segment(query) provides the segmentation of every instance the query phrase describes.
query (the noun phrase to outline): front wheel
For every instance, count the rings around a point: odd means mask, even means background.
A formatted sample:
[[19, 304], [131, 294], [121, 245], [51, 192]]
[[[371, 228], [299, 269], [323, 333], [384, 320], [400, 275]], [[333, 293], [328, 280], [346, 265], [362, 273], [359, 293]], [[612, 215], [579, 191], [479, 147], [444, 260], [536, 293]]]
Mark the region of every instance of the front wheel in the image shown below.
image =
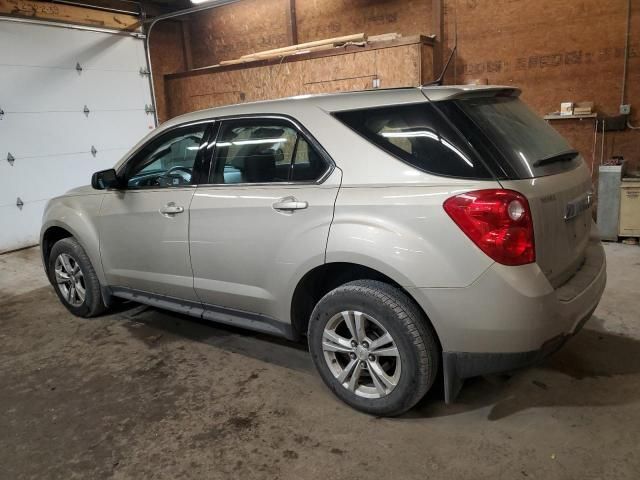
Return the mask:
[[48, 260], [48, 271], [50, 279], [59, 298], [66, 308], [76, 316], [85, 317], [91, 317], [96, 316], [104, 312], [106, 308], [102, 300], [99, 281], [87, 254], [79, 243], [73, 238], [65, 238], [55, 243], [51, 250]]
[[403, 292], [383, 282], [368, 280], [359, 280], [342, 285], [325, 295], [317, 304], [312, 314], [309, 329], [309, 347], [314, 362], [324, 382], [338, 397], [351, 406], [366, 413], [384, 416], [398, 415], [412, 408], [425, 394], [433, 384], [439, 365], [439, 352], [433, 331], [420, 311]]

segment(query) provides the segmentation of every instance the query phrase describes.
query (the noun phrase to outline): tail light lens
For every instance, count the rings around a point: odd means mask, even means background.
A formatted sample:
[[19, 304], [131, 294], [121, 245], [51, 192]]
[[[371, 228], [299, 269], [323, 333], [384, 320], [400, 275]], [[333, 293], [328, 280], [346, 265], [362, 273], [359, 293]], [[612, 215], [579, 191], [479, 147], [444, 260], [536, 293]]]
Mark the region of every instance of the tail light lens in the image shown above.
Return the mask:
[[449, 198], [443, 204], [444, 209], [458, 226], [482, 251], [494, 260], [502, 264], [511, 266], [527, 264], [535, 261], [535, 251], [533, 225], [529, 205], [525, 197], [519, 193], [511, 190], [495, 189], [490, 189], [469, 192]]

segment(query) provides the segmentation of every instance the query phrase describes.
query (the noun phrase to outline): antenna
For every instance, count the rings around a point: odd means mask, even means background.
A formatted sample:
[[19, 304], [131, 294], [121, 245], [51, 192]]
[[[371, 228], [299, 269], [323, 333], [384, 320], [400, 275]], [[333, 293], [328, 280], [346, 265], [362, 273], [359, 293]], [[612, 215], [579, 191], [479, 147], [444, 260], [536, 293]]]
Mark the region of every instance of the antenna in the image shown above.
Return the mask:
[[457, 45], [455, 45], [451, 51], [447, 61], [439, 77], [434, 81], [423, 84], [422, 86], [440, 86], [443, 84], [444, 78], [449, 66], [452, 59], [457, 50]]

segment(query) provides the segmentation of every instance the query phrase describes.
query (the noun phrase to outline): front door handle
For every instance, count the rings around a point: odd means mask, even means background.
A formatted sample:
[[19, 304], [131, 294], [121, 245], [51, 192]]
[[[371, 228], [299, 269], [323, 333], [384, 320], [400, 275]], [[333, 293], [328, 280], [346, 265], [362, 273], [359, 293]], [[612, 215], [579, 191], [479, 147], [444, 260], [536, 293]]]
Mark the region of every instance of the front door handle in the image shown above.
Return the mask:
[[273, 204], [272, 206], [275, 210], [288, 211], [299, 210], [308, 208], [308, 202], [304, 201], [299, 201], [294, 197], [286, 197]]
[[181, 206], [177, 206], [174, 202], [170, 202], [160, 209], [160, 213], [166, 216], [174, 215], [176, 214], [183, 213], [185, 208]]

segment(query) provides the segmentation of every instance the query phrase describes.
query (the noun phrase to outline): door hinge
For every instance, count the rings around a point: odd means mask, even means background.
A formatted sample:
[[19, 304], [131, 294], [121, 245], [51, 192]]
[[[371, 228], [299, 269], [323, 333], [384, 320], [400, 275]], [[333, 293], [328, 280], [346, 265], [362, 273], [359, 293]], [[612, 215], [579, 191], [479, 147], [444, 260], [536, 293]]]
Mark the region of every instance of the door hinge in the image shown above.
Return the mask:
[[155, 112], [155, 109], [153, 105], [149, 105], [145, 104], [145, 109], [144, 109], [146, 114], [151, 114]]
[[148, 68], [144, 67], [140, 67], [139, 74], [142, 76], [146, 76], [150, 75], [150, 72]]
[[7, 155], [7, 160], [10, 165], [13, 166], [15, 161], [15, 157], [9, 152]]
[[90, 111], [87, 105], [85, 105], [83, 111], [83, 112], [88, 118]]
[[91, 153], [93, 157], [96, 157], [97, 151], [97, 149], [92, 144], [91, 149]]
[[17, 197], [16, 206], [20, 209], [22, 209], [24, 205], [24, 203], [20, 197]]
[[83, 70], [83, 69], [79, 62], [78, 61], [75, 68], [79, 75]]
[[1, 107], [0, 109], [0, 120], [2, 120], [5, 114], [4, 110]]

